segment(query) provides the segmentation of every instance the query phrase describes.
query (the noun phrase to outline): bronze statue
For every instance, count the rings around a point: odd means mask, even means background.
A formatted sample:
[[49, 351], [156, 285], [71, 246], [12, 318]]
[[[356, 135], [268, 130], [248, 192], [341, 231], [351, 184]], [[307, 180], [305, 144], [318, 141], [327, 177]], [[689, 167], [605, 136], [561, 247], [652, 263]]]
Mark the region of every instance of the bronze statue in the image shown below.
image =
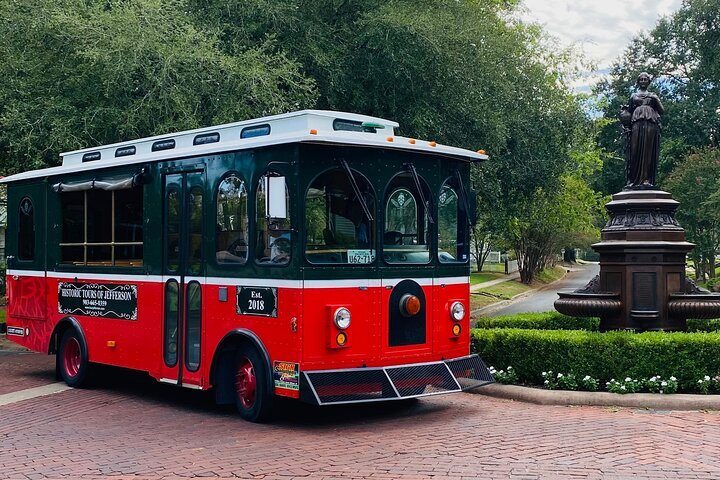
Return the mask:
[[638, 188], [650, 188], [654, 186], [658, 162], [661, 127], [660, 116], [665, 112], [657, 94], [646, 91], [652, 79], [648, 73], [643, 72], [638, 77], [637, 82], [638, 90], [630, 96], [629, 104], [622, 107], [620, 117], [626, 137], [626, 189]]

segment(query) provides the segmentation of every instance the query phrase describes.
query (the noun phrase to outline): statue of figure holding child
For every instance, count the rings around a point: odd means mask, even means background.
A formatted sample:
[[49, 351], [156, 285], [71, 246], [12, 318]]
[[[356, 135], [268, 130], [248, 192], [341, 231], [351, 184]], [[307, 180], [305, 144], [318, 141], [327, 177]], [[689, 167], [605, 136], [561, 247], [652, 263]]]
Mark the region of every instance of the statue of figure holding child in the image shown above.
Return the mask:
[[647, 90], [652, 78], [648, 73], [643, 72], [637, 78], [637, 91], [631, 95], [628, 105], [624, 105], [621, 109], [620, 117], [626, 137], [626, 189], [649, 189], [654, 187], [659, 156], [660, 135], [662, 127], [660, 117], [664, 112], [663, 107], [657, 95]]

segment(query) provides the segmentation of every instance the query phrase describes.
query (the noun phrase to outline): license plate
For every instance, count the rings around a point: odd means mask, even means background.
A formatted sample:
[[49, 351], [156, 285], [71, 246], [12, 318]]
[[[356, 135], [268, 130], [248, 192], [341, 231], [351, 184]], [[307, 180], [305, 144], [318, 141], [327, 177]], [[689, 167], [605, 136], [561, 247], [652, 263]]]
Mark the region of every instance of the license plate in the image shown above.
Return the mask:
[[375, 256], [373, 250], [348, 250], [348, 263], [353, 264], [368, 264], [373, 262]]

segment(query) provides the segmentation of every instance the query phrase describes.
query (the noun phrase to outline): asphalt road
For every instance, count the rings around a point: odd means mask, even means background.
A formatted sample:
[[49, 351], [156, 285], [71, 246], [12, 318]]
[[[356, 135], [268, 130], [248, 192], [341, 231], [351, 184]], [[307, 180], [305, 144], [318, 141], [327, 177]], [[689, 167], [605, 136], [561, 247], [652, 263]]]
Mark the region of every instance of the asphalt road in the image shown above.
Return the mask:
[[496, 309], [490, 309], [482, 313], [483, 316], [495, 316], [508, 315], [527, 312], [542, 312], [554, 310], [554, 302], [558, 297], [557, 292], [569, 292], [582, 287], [586, 285], [593, 277], [599, 273], [599, 264], [588, 264], [577, 266], [561, 280], [510, 303], [502, 306]]

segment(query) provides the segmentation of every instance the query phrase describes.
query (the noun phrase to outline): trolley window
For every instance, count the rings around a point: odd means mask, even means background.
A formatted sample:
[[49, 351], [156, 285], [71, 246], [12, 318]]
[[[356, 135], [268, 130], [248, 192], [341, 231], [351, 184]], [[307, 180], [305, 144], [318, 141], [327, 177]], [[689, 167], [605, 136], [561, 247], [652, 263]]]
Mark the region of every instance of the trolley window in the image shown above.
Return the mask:
[[216, 205], [217, 209], [216, 238], [216, 259], [218, 263], [241, 264], [246, 263], [248, 252], [248, 218], [247, 193], [245, 181], [233, 174], [224, 179], [218, 186]]
[[32, 200], [28, 197], [24, 197], [20, 202], [18, 211], [19, 215], [18, 244], [18, 260], [29, 261], [34, 260], [35, 240], [34, 209]]
[[291, 258], [292, 233], [289, 215], [290, 209], [290, 200], [284, 176], [269, 172], [262, 176], [259, 180], [256, 195], [256, 228], [257, 240], [255, 254], [258, 264], [277, 265], [285, 265], [289, 263]]
[[118, 190], [107, 190], [93, 189], [78, 191], [60, 192], [62, 216], [62, 240], [60, 244], [62, 263], [83, 266], [114, 266], [135, 267], [143, 265], [143, 191], [141, 186]]
[[[399, 174], [392, 179], [387, 189], [388, 193], [385, 204], [385, 227], [383, 237], [384, 258], [387, 263], [398, 264], [407, 263], [422, 264], [429, 263], [430, 259], [429, 241], [431, 237], [429, 227], [430, 215], [422, 199], [429, 198], [429, 190], [422, 180], [410, 172]], [[420, 185], [424, 191], [420, 193], [416, 185]]]
[[466, 263], [468, 259], [468, 220], [464, 205], [460, 198], [459, 187], [454, 177], [445, 181], [440, 191], [438, 202], [438, 258], [441, 263]]
[[305, 254], [309, 262], [319, 264], [337, 263], [358, 264], [368, 264], [374, 262], [375, 258], [374, 242], [375, 232], [372, 219], [375, 209], [375, 198], [369, 182], [361, 175], [348, 169], [344, 171], [338, 168], [325, 172], [315, 179], [306, 192], [306, 241]]

